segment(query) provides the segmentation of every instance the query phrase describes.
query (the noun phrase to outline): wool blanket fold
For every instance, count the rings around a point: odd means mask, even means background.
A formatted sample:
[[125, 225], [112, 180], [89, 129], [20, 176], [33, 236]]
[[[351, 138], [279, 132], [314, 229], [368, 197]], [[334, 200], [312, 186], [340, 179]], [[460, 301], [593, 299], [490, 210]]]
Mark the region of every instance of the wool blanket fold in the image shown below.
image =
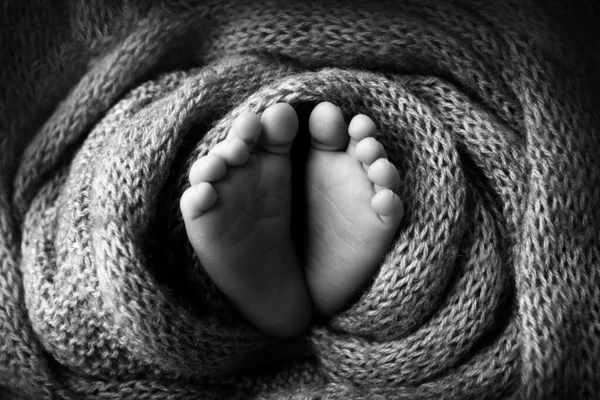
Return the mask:
[[[5, 15], [23, 15], [35, 32], [23, 41], [23, 28], [8, 24], [2, 55], [17, 54], [2, 66], [0, 189], [0, 397], [22, 399], [229, 399], [369, 399], [594, 398], [600, 389], [600, 120], [591, 83], [596, 77], [587, 60], [546, 16], [527, 2], [446, 1], [425, 0], [353, 2], [322, 1], [292, 2], [231, 0], [194, 2], [67, 2], [65, 7], [41, 5], [37, 13], [4, 3]], [[288, 101], [302, 116], [321, 100], [339, 105], [347, 119], [360, 112], [376, 121], [378, 138], [399, 171], [406, 214], [391, 247], [374, 278], [348, 309], [291, 340], [275, 340], [247, 325], [207, 277], [187, 240], [178, 206], [192, 162], [225, 137], [233, 119], [247, 109], [259, 114], [271, 104]], [[38, 50], [45, 60], [35, 64]]]

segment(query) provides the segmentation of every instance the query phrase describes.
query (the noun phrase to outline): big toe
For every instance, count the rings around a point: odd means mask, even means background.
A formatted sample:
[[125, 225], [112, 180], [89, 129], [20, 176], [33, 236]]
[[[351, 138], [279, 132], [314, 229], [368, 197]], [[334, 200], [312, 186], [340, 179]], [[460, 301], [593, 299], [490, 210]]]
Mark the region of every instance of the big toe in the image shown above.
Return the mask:
[[322, 102], [315, 107], [311, 113], [309, 119], [309, 129], [311, 137], [312, 146], [319, 150], [334, 151], [342, 150], [346, 148], [349, 142], [348, 127], [341, 111], [337, 106], [329, 102]]
[[286, 103], [277, 103], [267, 108], [263, 113], [261, 117], [262, 131], [259, 141], [259, 146], [261, 150], [275, 154], [286, 154], [291, 151], [292, 143], [297, 133], [299, 124], [296, 112], [292, 106]]

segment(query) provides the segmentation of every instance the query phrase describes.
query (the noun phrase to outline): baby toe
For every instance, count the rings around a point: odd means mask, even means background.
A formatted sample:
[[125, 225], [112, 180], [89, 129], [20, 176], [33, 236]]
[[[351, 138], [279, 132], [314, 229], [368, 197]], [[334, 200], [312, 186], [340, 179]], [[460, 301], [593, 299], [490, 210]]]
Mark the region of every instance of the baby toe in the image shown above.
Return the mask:
[[192, 186], [201, 182], [213, 182], [222, 179], [226, 172], [226, 163], [219, 155], [209, 154], [198, 159], [191, 167], [189, 175], [189, 181]]
[[249, 155], [249, 150], [247, 144], [241, 139], [237, 138], [233, 138], [218, 143], [210, 150], [209, 155], [221, 157], [228, 166], [240, 166], [247, 162]]
[[186, 222], [195, 220], [214, 205], [217, 200], [217, 193], [211, 184], [207, 182], [201, 182], [188, 188], [183, 194], [180, 200], [180, 208], [183, 217]]
[[329, 102], [321, 102], [312, 111], [309, 117], [309, 130], [313, 147], [319, 150], [332, 151], [339, 151], [347, 148], [349, 140], [348, 131], [348, 127], [345, 121], [342, 113], [338, 107]]
[[286, 103], [276, 103], [267, 108], [263, 113], [260, 119], [262, 126], [262, 133], [259, 139], [261, 149], [267, 152], [275, 154], [286, 154], [290, 152], [293, 140], [297, 133], [299, 124], [297, 115], [295, 109], [290, 105]]
[[391, 162], [385, 158], [379, 158], [370, 165], [367, 171], [367, 175], [374, 184], [377, 191], [384, 189], [389, 189], [395, 192], [398, 190], [400, 182], [398, 171]]
[[387, 224], [393, 226], [397, 226], [403, 217], [404, 211], [403, 203], [397, 194], [388, 189], [383, 189], [374, 195], [371, 202], [371, 206], [375, 212], [379, 215], [382, 221]]
[[351, 121], [348, 128], [348, 133], [352, 139], [358, 142], [368, 137], [374, 136], [376, 132], [376, 126], [372, 119], [367, 116], [363, 114], [357, 114]]
[[367, 137], [356, 144], [355, 149], [355, 157], [362, 163], [364, 168], [366, 169], [373, 163], [377, 160], [383, 158], [388, 158], [383, 145], [373, 137]]

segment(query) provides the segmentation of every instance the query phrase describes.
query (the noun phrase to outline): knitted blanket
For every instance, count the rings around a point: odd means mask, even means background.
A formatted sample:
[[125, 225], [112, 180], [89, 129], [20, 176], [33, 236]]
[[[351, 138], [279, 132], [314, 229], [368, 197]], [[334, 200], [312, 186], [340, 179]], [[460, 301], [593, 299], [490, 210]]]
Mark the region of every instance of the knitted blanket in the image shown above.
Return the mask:
[[[6, 399], [224, 399], [369, 399], [594, 398], [600, 391], [600, 126], [593, 83], [598, 81], [589, 58], [555, 21], [524, 1], [411, 0], [388, 2], [181, 1], [157, 2], [4, 2], [2, 10], [0, 139], [0, 397]], [[187, 240], [178, 206], [191, 163], [224, 137], [233, 119], [246, 109], [258, 113], [277, 101], [293, 104], [302, 119], [321, 100], [338, 104], [347, 118], [362, 112], [376, 121], [380, 141], [400, 173], [406, 214], [393, 243], [372, 280], [348, 308], [327, 321], [315, 322], [304, 335], [288, 340], [271, 339], [245, 322], [206, 276]], [[302, 166], [302, 156], [294, 156], [294, 165]], [[308, 135], [304, 126], [298, 140]]]

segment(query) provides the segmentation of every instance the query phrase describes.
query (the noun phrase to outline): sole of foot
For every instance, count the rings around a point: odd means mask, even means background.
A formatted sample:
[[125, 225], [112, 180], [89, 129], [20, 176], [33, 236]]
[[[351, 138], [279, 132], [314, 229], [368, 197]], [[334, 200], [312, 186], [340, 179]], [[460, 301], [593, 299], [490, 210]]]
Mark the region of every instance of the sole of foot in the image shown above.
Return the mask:
[[190, 186], [181, 197], [180, 206], [188, 237], [202, 265], [212, 280], [247, 320], [266, 333], [280, 337], [289, 337], [302, 331], [308, 324], [311, 314], [310, 300], [291, 235], [291, 169], [290, 150], [299, 126], [297, 116], [291, 105], [280, 103], [271, 106], [264, 111], [261, 117], [249, 112], [244, 113], [235, 120], [226, 138], [193, 164], [189, 174]]
[[339, 108], [331, 103], [326, 102], [316, 105], [309, 118], [309, 127], [311, 142], [306, 168], [307, 214], [307, 225], [305, 277], [315, 310], [320, 316], [329, 316], [343, 309], [361, 290], [376, 271], [389, 247], [404, 213], [403, 204], [397, 194], [400, 182], [398, 171], [388, 160], [384, 147], [375, 139], [376, 127], [373, 121], [365, 115], [356, 115], [347, 126]]

